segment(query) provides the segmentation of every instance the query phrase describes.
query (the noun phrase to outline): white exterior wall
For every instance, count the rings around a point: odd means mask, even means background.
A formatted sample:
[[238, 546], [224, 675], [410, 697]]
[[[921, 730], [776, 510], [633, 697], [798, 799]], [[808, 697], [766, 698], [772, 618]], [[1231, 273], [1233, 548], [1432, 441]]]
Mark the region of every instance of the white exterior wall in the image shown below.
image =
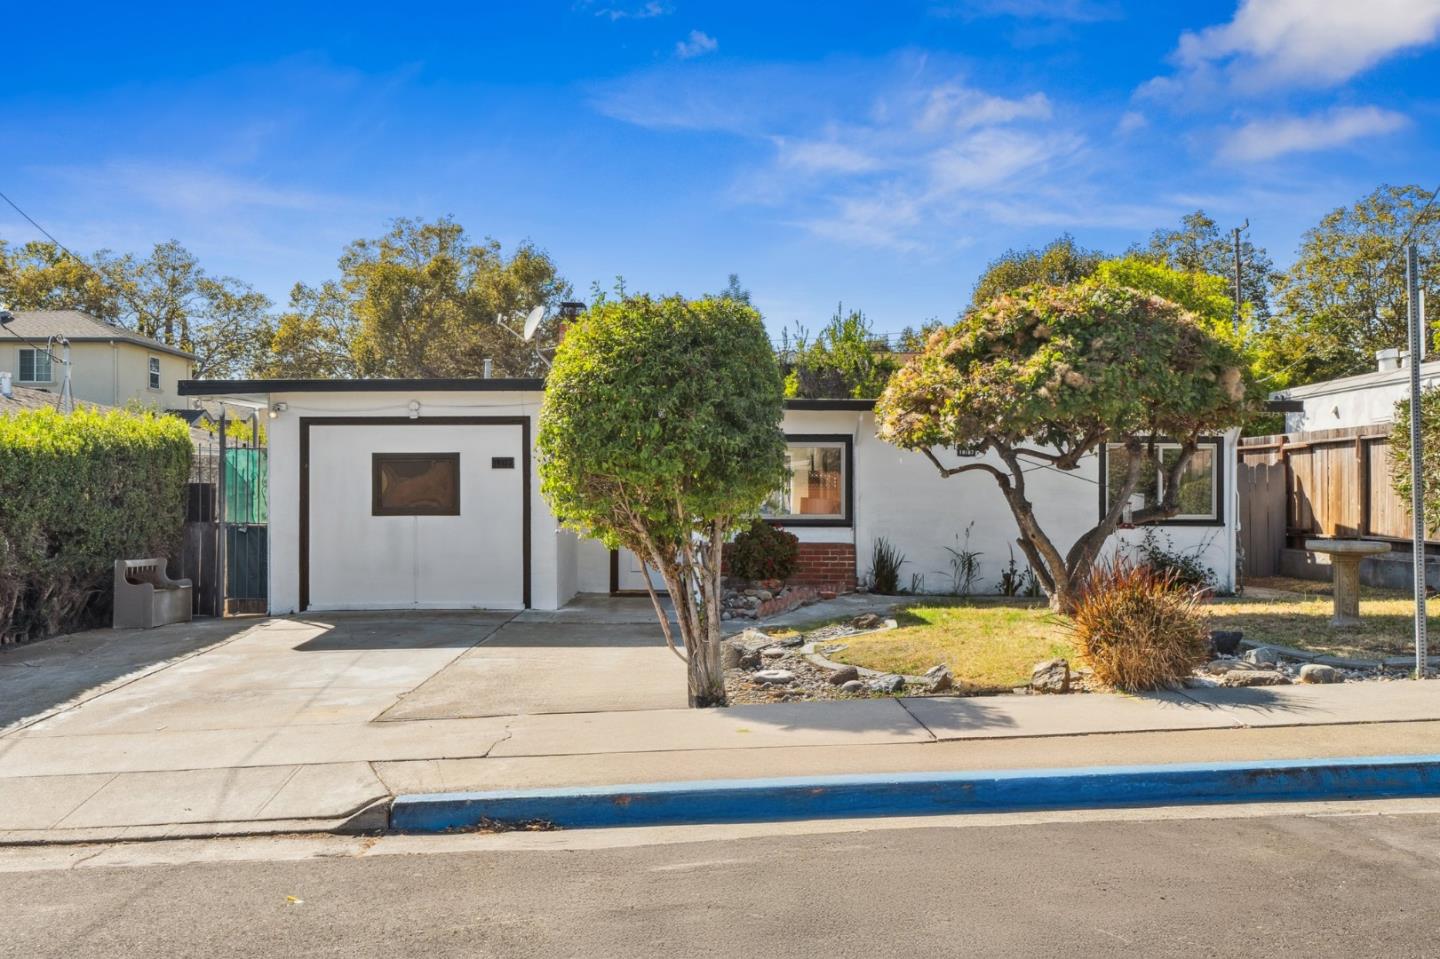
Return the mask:
[[[409, 416], [411, 400], [420, 402], [420, 418], [447, 416], [521, 416], [529, 418], [532, 462], [530, 474], [531, 520], [531, 606], [538, 609], [558, 609], [575, 594], [575, 537], [559, 529], [539, 492], [539, 481], [532, 457], [541, 394], [533, 392], [311, 392], [269, 394], [270, 403], [284, 402], [289, 408], [268, 422], [270, 489], [269, 564], [269, 603], [271, 613], [297, 613], [299, 604], [299, 419], [308, 416]], [[312, 498], [325, 495], [322, 490], [312, 490]]]
[[[981, 554], [977, 592], [994, 592], [1017, 535], [1014, 520], [992, 476], [981, 472], [943, 478], [923, 455], [898, 450], [874, 436], [874, 415], [863, 411], [787, 411], [783, 426], [787, 434], [844, 434], [853, 442], [853, 525], [837, 527], [791, 527], [805, 542], [851, 542], [856, 546], [857, 577], [866, 577], [875, 540], [884, 536], [908, 558], [901, 579], [907, 583], [912, 572], [924, 575], [926, 592], [950, 591], [948, 547], [959, 548], [969, 526], [968, 548]], [[289, 407], [268, 422], [270, 454], [269, 601], [271, 613], [296, 613], [299, 603], [299, 425], [303, 416], [408, 416], [411, 400], [420, 402], [420, 416], [523, 416], [531, 421], [531, 606], [540, 609], [558, 609], [579, 592], [607, 592], [610, 587], [610, 554], [595, 540], [582, 540], [559, 527], [540, 494], [533, 453], [541, 395], [533, 392], [415, 392], [273, 393], [267, 400]], [[1099, 459], [1093, 456], [1072, 474], [1039, 467], [1026, 477], [1041, 524], [1064, 550], [1099, 518]], [[1236, 504], [1234, 433], [1227, 435], [1220, 459], [1223, 471], [1222, 526], [1155, 526], [1176, 551], [1204, 546], [1201, 559], [1214, 570], [1221, 589], [1233, 588]], [[1143, 529], [1118, 532], [1112, 543], [1141, 540]], [[1016, 547], [1015, 562], [1023, 569], [1026, 560]], [[312, 503], [325, 492], [312, 489]]]
[[[951, 580], [948, 547], [961, 549], [967, 527], [971, 530], [967, 548], [981, 553], [977, 593], [995, 593], [1002, 570], [1008, 565], [1013, 545], [1016, 564], [1023, 569], [1028, 563], [1016, 544], [1015, 520], [993, 477], [980, 471], [943, 478], [926, 456], [893, 448], [875, 435], [874, 415], [868, 412], [791, 411], [786, 414], [783, 427], [788, 434], [850, 434], [854, 444], [854, 528], [790, 527], [803, 542], [855, 542], [858, 577], [865, 579], [875, 541], [883, 536], [908, 559], [901, 571], [902, 584], [914, 573], [924, 575], [927, 592], [950, 592]], [[1075, 472], [1038, 468], [1027, 474], [1027, 488], [1042, 527], [1064, 551], [1099, 520], [1099, 457], [1091, 457]], [[1153, 527], [1161, 542], [1178, 551], [1203, 548], [1200, 559], [1215, 571], [1218, 585], [1225, 591], [1234, 588], [1236, 511], [1234, 442], [1238, 432], [1227, 435], [1221, 457], [1223, 526], [1160, 525]], [[1140, 542], [1144, 529], [1120, 530], [1110, 542]], [[992, 453], [988, 462], [1000, 465]]]
[[[1286, 432], [1298, 432], [1389, 423], [1393, 421], [1395, 403], [1409, 395], [1409, 368], [1402, 368], [1397, 370], [1362, 374], [1272, 393], [1272, 398], [1298, 400], [1304, 405], [1301, 412], [1286, 414]], [[1423, 389], [1440, 385], [1440, 361], [1421, 363], [1421, 380]]]

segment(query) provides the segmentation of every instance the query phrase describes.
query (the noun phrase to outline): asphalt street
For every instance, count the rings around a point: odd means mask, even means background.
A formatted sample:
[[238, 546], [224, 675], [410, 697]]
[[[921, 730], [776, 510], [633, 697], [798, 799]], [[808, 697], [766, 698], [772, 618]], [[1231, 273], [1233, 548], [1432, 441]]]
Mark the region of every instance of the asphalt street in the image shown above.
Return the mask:
[[926, 826], [796, 834], [793, 825], [767, 835], [601, 848], [498, 848], [458, 851], [451, 837], [415, 838], [400, 854], [361, 855], [364, 844], [315, 853], [298, 840], [300, 860], [182, 862], [122, 867], [30, 868], [13, 858], [0, 880], [6, 918], [0, 954], [19, 957], [324, 956], [447, 957], [654, 957], [1103, 956], [1415, 957], [1440, 955], [1440, 813], [1400, 815], [1286, 815], [1223, 819], [1087, 821], [977, 827]]

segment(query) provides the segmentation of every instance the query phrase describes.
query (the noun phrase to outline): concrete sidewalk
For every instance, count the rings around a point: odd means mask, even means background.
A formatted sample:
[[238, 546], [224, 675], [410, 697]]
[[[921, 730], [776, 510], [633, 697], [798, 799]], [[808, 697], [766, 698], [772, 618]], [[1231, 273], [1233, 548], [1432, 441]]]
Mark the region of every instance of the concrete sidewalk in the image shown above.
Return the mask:
[[[597, 603], [592, 609], [543, 614], [352, 614], [256, 621], [222, 630], [81, 637], [69, 645], [109, 664], [65, 667], [60, 644], [0, 655], [0, 694], [39, 688], [0, 738], [0, 842], [72, 841], [380, 828], [391, 796], [402, 793], [636, 783], [694, 779], [1283, 759], [1435, 752], [1440, 739], [1440, 681], [1190, 691], [1142, 697], [1089, 694], [1049, 697], [919, 698], [750, 706], [704, 711], [646, 706], [678, 692], [677, 663], [656, 637], [623, 629], [653, 629], [628, 608]], [[625, 659], [633, 674], [605, 708], [601, 691], [619, 680], [604, 670], [575, 703], [554, 695], [555, 685], [584, 683], [560, 664], [570, 656]], [[72, 677], [75, 690], [60, 683], [54, 668]]]

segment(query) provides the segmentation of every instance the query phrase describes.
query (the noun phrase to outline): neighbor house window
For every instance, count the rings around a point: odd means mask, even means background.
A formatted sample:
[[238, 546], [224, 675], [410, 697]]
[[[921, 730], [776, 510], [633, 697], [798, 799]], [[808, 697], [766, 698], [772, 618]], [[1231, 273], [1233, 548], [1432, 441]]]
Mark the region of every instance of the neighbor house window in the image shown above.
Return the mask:
[[460, 514], [459, 472], [459, 453], [374, 453], [372, 459], [372, 514], [379, 516], [443, 516]]
[[[1179, 511], [1175, 516], [1160, 522], [1195, 522], [1212, 523], [1220, 521], [1220, 445], [1218, 440], [1203, 440], [1180, 476], [1177, 500]], [[1156, 443], [1152, 453], [1148, 448], [1140, 454], [1143, 458], [1138, 482], [1130, 500], [1130, 513], [1158, 506], [1164, 493], [1164, 478], [1180, 457], [1180, 448], [1177, 443]], [[1128, 472], [1129, 456], [1123, 445], [1110, 445], [1106, 450], [1105, 467], [1106, 508], [1111, 505]]]
[[52, 359], [48, 352], [39, 349], [27, 348], [20, 348], [19, 353], [19, 381], [23, 383], [52, 383]]
[[148, 360], [148, 385], [151, 390], [158, 390], [161, 388], [161, 374], [160, 361], [158, 357], [151, 356]]
[[792, 437], [788, 438], [786, 457], [786, 482], [762, 506], [762, 516], [768, 519], [790, 524], [843, 525], [850, 521], [851, 446], [849, 437]]

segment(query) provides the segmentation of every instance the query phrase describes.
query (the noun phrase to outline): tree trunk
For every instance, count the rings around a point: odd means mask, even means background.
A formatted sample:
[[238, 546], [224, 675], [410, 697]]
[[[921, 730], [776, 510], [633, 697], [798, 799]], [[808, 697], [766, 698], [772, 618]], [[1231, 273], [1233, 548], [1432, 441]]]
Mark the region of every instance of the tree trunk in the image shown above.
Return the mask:
[[[689, 706], [697, 708], [718, 707], [727, 705], [727, 700], [720, 644], [719, 622], [706, 622], [703, 628], [704, 636], [696, 638], [694, 648], [689, 655], [687, 665]], [[691, 641], [687, 638], [687, 650]]]

